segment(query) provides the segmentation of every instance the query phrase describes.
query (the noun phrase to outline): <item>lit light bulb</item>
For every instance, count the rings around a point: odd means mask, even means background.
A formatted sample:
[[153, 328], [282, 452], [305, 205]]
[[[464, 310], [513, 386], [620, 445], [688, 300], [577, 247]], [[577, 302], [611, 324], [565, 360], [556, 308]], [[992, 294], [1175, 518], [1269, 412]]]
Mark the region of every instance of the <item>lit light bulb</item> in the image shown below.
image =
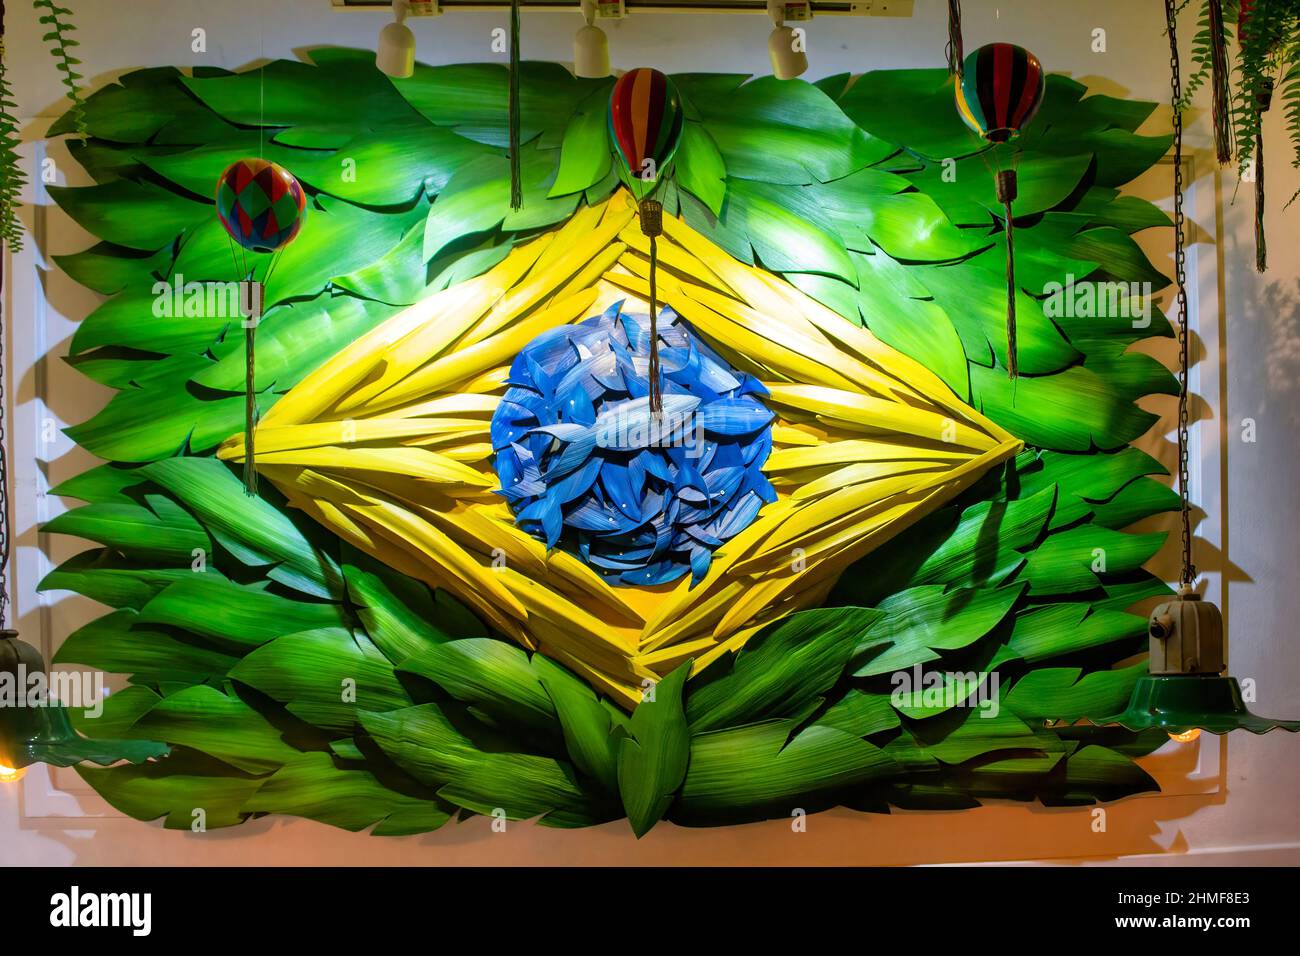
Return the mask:
[[11, 783], [20, 781], [26, 775], [26, 768], [14, 769], [4, 764], [0, 764], [0, 783]]
[[1201, 730], [1197, 727], [1180, 733], [1169, 733], [1168, 735], [1171, 740], [1181, 743], [1190, 743], [1195, 741], [1201, 736]]

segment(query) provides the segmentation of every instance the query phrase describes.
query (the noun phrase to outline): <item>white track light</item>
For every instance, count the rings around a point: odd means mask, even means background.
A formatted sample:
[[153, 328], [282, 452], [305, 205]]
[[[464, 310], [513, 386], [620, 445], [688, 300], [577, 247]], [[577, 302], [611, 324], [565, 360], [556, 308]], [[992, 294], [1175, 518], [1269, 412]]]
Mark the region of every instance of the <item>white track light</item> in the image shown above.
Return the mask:
[[808, 68], [808, 60], [805, 49], [805, 34], [802, 29], [798, 30], [785, 26], [786, 4], [780, 0], [768, 0], [767, 11], [775, 26], [768, 39], [768, 48], [773, 73], [779, 79], [786, 80], [801, 76]]
[[412, 31], [404, 23], [408, 10], [407, 0], [394, 0], [393, 5], [394, 22], [385, 25], [380, 32], [376, 58], [376, 67], [388, 76], [396, 78], [412, 77], [415, 57], [416, 42]]
[[581, 0], [581, 11], [586, 21], [586, 25], [578, 30], [574, 39], [574, 72], [577, 77], [586, 78], [604, 78], [610, 75], [610, 58], [608, 41], [605, 33], [593, 24], [596, 9], [595, 0]]

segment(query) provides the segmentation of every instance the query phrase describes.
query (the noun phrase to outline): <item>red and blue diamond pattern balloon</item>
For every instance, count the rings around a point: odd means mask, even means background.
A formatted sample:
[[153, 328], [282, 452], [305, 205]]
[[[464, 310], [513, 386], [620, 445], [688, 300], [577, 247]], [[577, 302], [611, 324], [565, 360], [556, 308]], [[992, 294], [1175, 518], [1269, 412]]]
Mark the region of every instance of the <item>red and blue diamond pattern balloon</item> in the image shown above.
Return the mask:
[[278, 164], [259, 158], [244, 158], [230, 165], [218, 180], [216, 195], [217, 213], [224, 228], [242, 247], [258, 252], [273, 252], [295, 239], [304, 221], [306, 200], [304, 191], [294, 176]]

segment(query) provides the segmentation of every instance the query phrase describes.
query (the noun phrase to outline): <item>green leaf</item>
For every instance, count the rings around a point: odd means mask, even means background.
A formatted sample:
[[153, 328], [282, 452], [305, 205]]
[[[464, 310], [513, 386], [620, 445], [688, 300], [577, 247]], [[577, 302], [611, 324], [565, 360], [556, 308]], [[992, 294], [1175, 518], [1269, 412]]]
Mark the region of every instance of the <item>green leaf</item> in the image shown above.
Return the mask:
[[[394, 314], [396, 310], [390, 306], [344, 295], [323, 295], [308, 301], [291, 303], [274, 309], [260, 322], [255, 334], [256, 360], [256, 390], [271, 388], [278, 392], [286, 392], [326, 360]], [[246, 359], [243, 341], [246, 334], [237, 326], [239, 332], [228, 340], [231, 346], [219, 360], [192, 377], [201, 386], [224, 391], [242, 393], [246, 386]]]
[[167, 490], [200, 517], [215, 539], [241, 562], [250, 567], [268, 567], [267, 576], [279, 583], [315, 597], [339, 596], [342, 589], [342, 573], [333, 559], [309, 540], [287, 516], [264, 499], [247, 495], [241, 482], [226, 465], [212, 458], [172, 458], [153, 463], [141, 470], [143, 475]]
[[767, 718], [792, 716], [834, 684], [841, 675], [855, 646], [879, 619], [881, 613], [867, 608], [848, 607], [801, 610], [766, 628], [740, 650], [730, 671], [702, 685], [691, 684], [685, 712], [693, 734]]
[[509, 208], [509, 163], [504, 157], [494, 156], [464, 168], [455, 175], [430, 208], [426, 222], [423, 245], [423, 256], [426, 261], [434, 258], [450, 243], [467, 234], [480, 232], [501, 225]]
[[1015, 585], [989, 589], [946, 589], [944, 585], [927, 585], [896, 593], [877, 605], [883, 615], [857, 643], [855, 659], [888, 643], [883, 652], [869, 658], [852, 673], [857, 677], [867, 677], [902, 670], [935, 657], [930, 650], [956, 650], [977, 642], [1001, 623], [1023, 592], [1025, 587]]
[[173, 625], [236, 647], [248, 648], [255, 647], [282, 635], [321, 628], [344, 626], [343, 611], [338, 605], [311, 603], [236, 584], [209, 572], [200, 574], [187, 571], [140, 609], [140, 623]]
[[1090, 608], [1087, 603], [1048, 605], [1035, 608], [1017, 615], [1009, 644], [1011, 649], [1031, 663], [1109, 643], [1142, 638], [1146, 632], [1146, 620], [1140, 616], [1108, 610]]
[[238, 698], [226, 695], [212, 686], [197, 685], [165, 697], [135, 723], [134, 732], [195, 749], [243, 771], [257, 773], [275, 769], [296, 757], [301, 752], [285, 742], [280, 731], [262, 715]]
[[968, 230], [958, 230], [931, 197], [922, 193], [910, 192], [872, 197], [858, 209], [856, 217], [859, 229], [894, 259], [930, 262], [958, 259], [988, 245], [988, 239]]
[[1000, 558], [1006, 549], [1026, 548], [1040, 536], [1056, 499], [1055, 488], [1047, 488], [1030, 497], [1010, 502], [982, 502], [967, 508], [950, 536], [923, 561], [911, 579], [916, 584], [934, 583], [948, 585], [979, 582], [996, 576], [1002, 565]]
[[433, 681], [449, 694], [494, 718], [545, 730], [555, 728], [554, 708], [523, 650], [499, 640], [483, 637], [432, 644], [403, 661], [398, 668], [402, 672], [416, 674]]
[[1029, 583], [1031, 595], [1071, 593], [1092, 589], [1098, 585], [1098, 575], [1121, 574], [1137, 570], [1158, 551], [1167, 536], [1166, 532], [1137, 535], [1114, 531], [1100, 526], [1085, 525], [1051, 535], [1028, 556], [1026, 564], [1018, 579]]
[[968, 155], [982, 148], [983, 144], [960, 120], [955, 106], [953, 83], [946, 70], [938, 69], [868, 71], [860, 76], [839, 99], [839, 105], [856, 124], [874, 136], [935, 161]]
[[796, 726], [795, 721], [777, 720], [696, 735], [691, 738], [690, 763], [672, 819], [690, 823], [722, 823], [776, 816], [789, 818], [792, 806], [810, 803], [818, 805], [867, 782], [893, 776], [900, 768], [881, 749], [835, 727], [814, 724], [789, 740]]
[[874, 163], [893, 152], [892, 146], [874, 140], [851, 122], [828, 96], [816, 87], [803, 81], [780, 81], [773, 77], [762, 77], [745, 84], [729, 96], [704, 96], [687, 86], [683, 91], [699, 112], [703, 124], [721, 154], [729, 177], [778, 184], [802, 184], [833, 181]]
[[[1050, 746], [1058, 755], [1064, 748], [1053, 735], [1035, 732], [1003, 701], [997, 701], [1002, 705], [997, 708], [966, 708], [949, 711], [946, 715], [910, 726], [925, 755], [948, 765], [954, 766], [987, 754], [1009, 750], [1040, 750]], [[894, 753], [894, 746], [886, 746], [886, 753]]]
[[[907, 179], [933, 199], [953, 223], [962, 226], [988, 226], [995, 220], [1004, 221], [1005, 209], [997, 194], [996, 177], [992, 170], [1015, 168], [1017, 192], [1012, 209], [1016, 223], [1059, 206], [1074, 193], [1089, 170], [1093, 160], [1092, 155], [1048, 156], [1031, 153], [1020, 155], [1012, 148], [1001, 147], [958, 161], [954, 165], [930, 164], [920, 171], [903, 173]], [[1023, 231], [1026, 239], [1033, 243], [1031, 228]]]
[[897, 712], [892, 705], [888, 694], [865, 693], [855, 688], [849, 688], [842, 698], [816, 720], [816, 724], [835, 728], [856, 737], [863, 737], [899, 726], [900, 722]]
[[[140, 609], [174, 582], [187, 580], [195, 575], [188, 564], [182, 568], [160, 568], [138, 563], [116, 555], [107, 549], [94, 549], [80, 553], [66, 561], [43, 578], [36, 588], [41, 592], [62, 590], [73, 591], [111, 607]], [[220, 579], [220, 573], [209, 569], [208, 574]]]
[[397, 679], [391, 665], [367, 639], [339, 626], [281, 636], [255, 649], [234, 667], [229, 676], [285, 704], [290, 713], [316, 726], [332, 730], [351, 731], [357, 721], [357, 710], [376, 711], [393, 710], [412, 705], [413, 701]]
[[233, 770], [230, 766], [199, 753], [178, 753], [159, 762], [102, 769], [79, 766], [76, 771], [94, 790], [117, 810], [138, 820], [149, 821], [165, 817], [164, 826], [169, 829], [188, 830], [201, 821], [206, 830], [237, 825], [248, 817], [242, 806], [259, 786], [262, 778]]
[[613, 159], [607, 129], [610, 88], [613, 83], [606, 83], [594, 90], [576, 109], [566, 125], [556, 180], [548, 192], [548, 197], [556, 197], [586, 190], [606, 177], [612, 167]]
[[777, 272], [815, 272], [839, 277], [852, 282], [856, 272], [836, 231], [806, 191], [729, 178], [721, 222], [726, 229], [736, 231], [745, 236], [764, 267]]
[[187, 512], [174, 510], [161, 516], [142, 506], [123, 503], [103, 503], [77, 508], [57, 516], [42, 527], [43, 532], [72, 535], [108, 546], [142, 560], [155, 559], [168, 563], [186, 562], [192, 559], [194, 551], [211, 552], [211, 542], [205, 531]]
[[395, 836], [427, 832], [440, 828], [451, 816], [438, 805], [432, 792], [408, 780], [399, 791], [388, 781], [380, 780], [370, 769], [341, 764], [326, 753], [305, 753], [286, 764], [265, 780], [245, 803], [242, 810], [254, 813], [278, 813], [308, 818], [354, 832], [376, 825], [373, 834]]
[[[969, 261], [956, 265], [915, 267], [917, 275], [952, 321], [961, 337], [968, 358], [974, 365], [991, 366], [995, 360], [1004, 370], [1007, 366], [1007, 288], [1004, 274], [996, 275], [980, 268], [972, 268]], [[1045, 315], [1041, 304], [1018, 289], [1016, 310], [1017, 328], [1017, 356], [1022, 376], [1041, 375], [1056, 372], [1077, 361], [1082, 356]], [[976, 258], [983, 259], [994, 255], [990, 249]], [[980, 375], [981, 369], [971, 368], [972, 376]]]
[[[412, 78], [393, 81], [392, 85], [407, 102], [433, 124], [452, 128], [466, 138], [498, 148], [508, 148], [507, 69], [504, 63], [482, 64], [416, 65]], [[521, 143], [527, 144], [540, 137], [547, 146], [558, 147], [576, 106], [598, 89], [608, 86], [608, 80], [578, 79], [558, 63], [526, 62], [520, 64], [520, 85]]]
[[[120, 462], [148, 462], [171, 457], [187, 449], [193, 452], [208, 451], [228, 437], [244, 430], [245, 400], [241, 395], [212, 399], [193, 393], [180, 382], [171, 383], [171, 387], [135, 388], [120, 392], [97, 414], [86, 422], [64, 429], [65, 433], [78, 444], [102, 458]], [[257, 396], [258, 414], [264, 414], [272, 403], [266, 396]]]
[[1126, 668], [1093, 672], [1082, 677], [1080, 668], [1050, 668], [1033, 670], [1018, 680], [1007, 696], [1006, 705], [1023, 719], [1044, 719], [1071, 722], [1084, 718], [1099, 720], [1121, 713], [1127, 705], [1133, 686], [1148, 670], [1144, 661]]
[[488, 752], [479, 749], [453, 726], [435, 704], [430, 703], [387, 713], [361, 715], [363, 727], [393, 761], [424, 784], [436, 788], [439, 796], [463, 808], [489, 816], [500, 810], [507, 819], [527, 819], [541, 814], [556, 815], [561, 826], [567, 817], [589, 815], [593, 810], [588, 797], [575, 782], [570, 768], [551, 758], [516, 752]]
[[683, 125], [682, 140], [674, 161], [677, 183], [701, 201], [715, 217], [720, 215], [726, 191], [727, 169], [717, 146], [707, 131], [700, 124], [688, 121]]
[[[857, 268], [859, 294], [858, 306], [866, 326], [885, 343], [923, 364], [941, 377], [959, 399], [968, 402], [970, 393], [968, 366], [960, 335], [946, 312], [935, 301], [922, 301], [930, 293], [912, 274], [912, 270], [885, 254], [865, 255], [849, 252]], [[796, 276], [789, 276], [793, 283], [816, 297]]]
[[[396, 212], [380, 212], [320, 194], [309, 203], [299, 236], [275, 256], [275, 266], [265, 290], [266, 313], [276, 304], [293, 298], [313, 297], [323, 291], [334, 277], [348, 275], [370, 264], [397, 246], [410, 228], [425, 217], [427, 208], [422, 200]], [[207, 217], [184, 237], [168, 281], [179, 275], [187, 282], [230, 281], [242, 278], [243, 260], [258, 277], [264, 279], [271, 267], [272, 254], [247, 253], [237, 269], [232, 259], [231, 240], [213, 212], [213, 206], [207, 204]], [[234, 326], [242, 337], [242, 331], [237, 322]]]
[[103, 346], [132, 348], [170, 355], [202, 353], [229, 328], [238, 322], [237, 318], [224, 315], [207, 315], [207, 308], [190, 310], [197, 314], [157, 315], [155, 307], [160, 301], [158, 292], [171, 288], [167, 283], [125, 290], [100, 305], [78, 325], [68, 349], [74, 355]]
[[618, 793], [618, 756], [620, 741], [624, 735], [620, 725], [616, 724], [607, 708], [601, 704], [589, 685], [558, 664], [536, 652], [531, 659], [531, 666], [550, 698], [563, 732], [567, 751], [578, 769], [601, 783], [612, 794]]
[[1090, 745], [1082, 747], [1064, 763], [1065, 773], [1064, 779], [1054, 791], [1040, 797], [1044, 805], [1073, 805], [1116, 800], [1136, 793], [1157, 791], [1161, 788], [1154, 778], [1124, 754], [1102, 746]]
[[618, 763], [618, 784], [623, 804], [634, 833], [638, 838], [647, 833], [666, 812], [685, 776], [690, 752], [690, 735], [682, 705], [682, 690], [690, 670], [691, 662], [687, 661], [654, 685], [652, 699], [647, 695], [634, 710], [629, 725], [629, 736], [621, 742]]
[[76, 282], [103, 295], [114, 295], [129, 286], [152, 282], [154, 275], [166, 269], [172, 258], [170, 247], [158, 252], [148, 253], [106, 242], [100, 242], [80, 253], [52, 256], [56, 264]]
[[420, 581], [402, 574], [349, 547], [344, 566], [349, 600], [370, 637], [391, 662], [400, 662], [422, 651], [429, 645], [459, 638], [486, 635], [486, 629], [465, 607], [444, 591], [433, 593]]
[[212, 204], [196, 202], [152, 184], [116, 180], [107, 184], [81, 187], [48, 186], [50, 197], [79, 225], [103, 241], [139, 250], [154, 252], [170, 245], [179, 233], [184, 233], [214, 217]]
[[972, 365], [971, 372], [977, 409], [1029, 443], [1047, 449], [1084, 452], [1095, 448], [1105, 451], [1118, 449], [1145, 432], [1156, 420], [1156, 416], [1117, 396], [1104, 379], [1084, 367], [1074, 366], [1048, 377], [1020, 376], [1012, 386], [1008, 384], [1005, 371]]
[[[198, 642], [188, 635], [163, 628], [140, 626], [137, 611], [122, 609], [99, 618], [74, 631], [60, 646], [52, 661], [56, 664], [73, 663], [110, 672], [128, 674], [138, 681], [199, 683], [222, 678], [237, 661], [237, 657]], [[115, 693], [111, 700], [116, 700], [120, 695]]]

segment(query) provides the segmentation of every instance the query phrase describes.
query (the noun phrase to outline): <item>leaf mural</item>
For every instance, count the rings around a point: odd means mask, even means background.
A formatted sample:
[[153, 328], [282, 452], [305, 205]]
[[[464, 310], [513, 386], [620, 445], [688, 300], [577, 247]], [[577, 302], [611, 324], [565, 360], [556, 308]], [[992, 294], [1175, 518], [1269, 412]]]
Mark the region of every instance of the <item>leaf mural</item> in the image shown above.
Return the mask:
[[[524, 208], [509, 208], [505, 67], [495, 63], [420, 67], [405, 81], [378, 74], [369, 51], [325, 49], [249, 71], [150, 69], [125, 73], [54, 124], [49, 135], [87, 131], [73, 152], [95, 184], [51, 193], [96, 242], [57, 261], [73, 279], [109, 298], [82, 321], [71, 342], [75, 367], [118, 391], [103, 410], [68, 433], [105, 463], [55, 489], [84, 502], [45, 526], [97, 545], [51, 571], [42, 588], [76, 591], [113, 609], [68, 638], [58, 659], [128, 674], [133, 686], [113, 698], [101, 732], [168, 741], [174, 754], [157, 764], [81, 771], [122, 812], [184, 828], [200, 804], [211, 828], [279, 812], [387, 836], [436, 830], [455, 816], [486, 813], [574, 828], [626, 816], [638, 836], [665, 820], [695, 827], [788, 816], [791, 807], [960, 808], [994, 797], [1077, 805], [1151, 788], [1135, 759], [1160, 742], [1120, 730], [1048, 724], [1121, 706], [1139, 672], [1141, 621], [1127, 608], [1168, 590], [1142, 567], [1162, 542], [1124, 527], [1175, 505], [1157, 463], [1129, 445], [1156, 420], [1137, 400], [1172, 388], [1168, 371], [1130, 346], [1172, 330], [1156, 309], [1145, 327], [1125, 315], [1060, 314], [1048, 293], [1071, 282], [1138, 283], [1118, 300], [1138, 307], [1167, 282], [1130, 236], [1169, 220], [1121, 188], [1162, 157], [1169, 140], [1134, 133], [1153, 105], [1091, 94], [1078, 82], [1053, 75], [1039, 118], [1011, 152], [988, 154], [957, 119], [945, 70], [898, 70], [809, 83], [706, 73], [676, 76], [686, 122], [672, 173], [659, 192], [677, 239], [660, 243], [659, 280], [690, 327], [709, 330], [721, 358], [682, 373], [711, 383], [716, 428], [746, 429], [732, 387], [769, 408], [815, 410], [772, 425], [762, 507], [787, 508], [802, 484], [811, 503], [766, 551], [786, 557], [832, 511], [818, 497], [898, 473], [897, 429], [916, 432], [906, 456], [921, 475], [963, 460], [911, 386], [943, 398], [958, 445], [1006, 430], [1002, 462], [975, 474], [812, 592], [791, 592], [796, 605], [718, 645], [702, 640], [602, 662], [654, 696], [631, 708], [565, 640], [564, 616], [525, 580], [587, 580], [537, 546], [512, 552], [506, 572], [532, 617], [556, 617], [541, 646], [520, 645], [486, 609], [457, 599], [460, 576], [491, 582], [491, 565], [447, 565], [431, 576], [384, 522], [343, 519], [377, 507], [329, 475], [351, 415], [418, 368], [403, 366], [431, 337], [478, 357], [504, 332], [511, 346], [483, 367], [440, 368], [470, 398], [428, 414], [363, 471], [370, 489], [394, 483], [393, 464], [449, 447], [419, 487], [427, 503], [492, 453], [492, 390], [504, 381], [577, 402], [544, 351], [512, 371], [539, 311], [565, 306], [583, 320], [582, 282], [643, 291], [648, 246], [619, 208], [605, 113], [610, 81], [576, 79], [555, 63], [522, 64]], [[265, 420], [314, 400], [322, 425], [308, 444], [318, 458], [250, 498], [215, 449], [243, 430], [243, 334], [238, 318], [202, 301], [185, 308], [184, 284], [231, 280], [230, 252], [212, 214], [211, 184], [226, 163], [261, 154], [293, 169], [309, 194], [308, 225], [276, 266], [258, 339], [257, 404]], [[986, 164], [1006, 160], [1021, 170], [1016, 224], [1022, 377], [1009, 384], [1000, 286], [1005, 237]], [[361, 396], [304, 395], [299, 387], [353, 345], [415, 316]], [[672, 523], [718, 566], [754, 541], [701, 520]], [[683, 484], [697, 516], [748, 478], [723, 461]], [[719, 588], [681, 621], [709, 633], [760, 599]], [[608, 462], [586, 487], [598, 511], [646, 475]], [[510, 276], [484, 308], [485, 332], [471, 331], [464, 290]], [[935, 693], [895, 696], [895, 677], [918, 669], [948, 674]], [[891, 380], [839, 348], [865, 342], [910, 372]], [[780, 340], [774, 316], [808, 319], [800, 348]], [[619, 339], [611, 367], [634, 376], [645, 357]], [[594, 353], [571, 366], [620, 388]], [[180, 290], [181, 311], [160, 313], [158, 285]], [[538, 456], [515, 440], [521, 475]], [[607, 614], [642, 613], [615, 594]], [[581, 621], [596, 640], [613, 618]], [[996, 719], [981, 718], [980, 701], [1002, 705]], [[505, 503], [471, 481], [477, 501]]]

